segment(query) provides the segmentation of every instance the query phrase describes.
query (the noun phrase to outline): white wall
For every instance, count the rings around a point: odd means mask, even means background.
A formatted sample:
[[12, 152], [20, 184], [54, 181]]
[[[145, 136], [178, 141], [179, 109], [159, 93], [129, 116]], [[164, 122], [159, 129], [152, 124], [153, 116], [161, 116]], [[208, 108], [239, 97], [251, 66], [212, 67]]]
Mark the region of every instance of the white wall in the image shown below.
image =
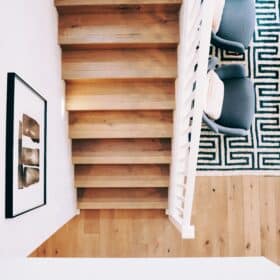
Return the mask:
[[[61, 52], [57, 42], [57, 34], [58, 20], [56, 10], [52, 0], [0, 0], [0, 122], [0, 256], [26, 256], [76, 214], [76, 196], [73, 185], [73, 168], [71, 164], [71, 153], [67, 127], [68, 120], [64, 105], [64, 83], [61, 79]], [[47, 172], [47, 205], [31, 212], [10, 220], [5, 220], [5, 142], [6, 120], [6, 98], [7, 72], [15, 72], [25, 80], [42, 95], [47, 99], [48, 105]]]
[[101, 279], [106, 280], [117, 279], [128, 280], [132, 279], [136, 280], [153, 279], [169, 280], [181, 276], [181, 279], [208, 280], [280, 280], [280, 267], [273, 263], [262, 257], [244, 257], [242, 258], [171, 258], [151, 259], [147, 258], [129, 259], [108, 259], [66, 258], [55, 258], [51, 259], [41, 258], [37, 258], [2, 260], [0, 258], [1, 275], [5, 275], [5, 280], [12, 280], [16, 279], [25, 280], [37, 280], [62, 279], [66, 276], [68, 280], [84, 279], [82, 280]]

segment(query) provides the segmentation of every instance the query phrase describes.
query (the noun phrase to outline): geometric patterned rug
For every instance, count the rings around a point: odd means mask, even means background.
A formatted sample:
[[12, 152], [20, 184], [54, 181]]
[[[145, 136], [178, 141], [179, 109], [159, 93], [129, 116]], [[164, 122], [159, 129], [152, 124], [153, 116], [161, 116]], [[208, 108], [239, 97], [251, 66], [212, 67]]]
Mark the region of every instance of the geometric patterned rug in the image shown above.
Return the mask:
[[247, 70], [248, 75], [254, 83], [256, 95], [256, 107], [255, 118], [250, 133], [245, 137], [232, 137], [226, 136], [212, 132], [203, 124], [200, 145], [200, 149], [198, 161], [198, 168], [199, 173], [211, 175], [215, 172], [217, 176], [230, 173], [238, 175], [247, 173], [261, 175], [265, 174], [280, 175], [280, 9], [279, 5], [280, 0], [256, 0], [256, 24], [255, 33], [251, 44], [245, 54], [239, 55], [212, 47], [211, 48], [210, 54], [219, 58], [221, 64], [239, 63], [245, 65]]

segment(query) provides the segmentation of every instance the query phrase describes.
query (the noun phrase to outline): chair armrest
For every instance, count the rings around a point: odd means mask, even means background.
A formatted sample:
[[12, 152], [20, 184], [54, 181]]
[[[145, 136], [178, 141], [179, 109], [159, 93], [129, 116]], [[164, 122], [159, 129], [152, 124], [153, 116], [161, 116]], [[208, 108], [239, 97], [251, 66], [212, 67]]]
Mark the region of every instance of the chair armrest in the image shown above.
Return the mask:
[[203, 118], [202, 118], [205, 124], [212, 130], [217, 133], [218, 133], [218, 128], [217, 124], [204, 113], [203, 114]]
[[228, 136], [233, 136], [238, 137], [247, 136], [249, 132], [249, 130], [242, 129], [238, 128], [231, 128], [222, 126], [217, 124], [218, 129], [218, 133], [220, 133], [224, 134]]
[[216, 34], [213, 32], [212, 31], [211, 39], [211, 43], [217, 47], [223, 49], [231, 51], [238, 53], [243, 53], [245, 52], [245, 48], [243, 44], [239, 42], [235, 41], [228, 40], [220, 37]]
[[247, 136], [249, 131], [250, 130], [248, 130], [237, 128], [224, 127], [224, 126], [218, 124], [209, 118], [208, 117], [204, 112], [203, 114], [203, 120], [208, 127], [212, 130], [217, 133], [221, 133], [230, 136], [234, 136], [238, 137]]
[[224, 65], [216, 69], [216, 73], [217, 73], [221, 80], [233, 79], [244, 78], [246, 77], [246, 72], [244, 66], [237, 64], [234, 64], [230, 65]]
[[212, 71], [210, 70], [215, 70], [218, 64], [218, 58], [216, 57], [209, 57], [208, 62], [208, 72]]

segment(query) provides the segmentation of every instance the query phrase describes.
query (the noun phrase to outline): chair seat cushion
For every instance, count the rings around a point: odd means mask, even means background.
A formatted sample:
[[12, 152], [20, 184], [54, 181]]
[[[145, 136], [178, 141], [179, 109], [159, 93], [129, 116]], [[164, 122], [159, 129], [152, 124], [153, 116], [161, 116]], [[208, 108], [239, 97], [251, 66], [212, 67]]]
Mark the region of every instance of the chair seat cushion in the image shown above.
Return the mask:
[[212, 26], [212, 30], [215, 34], [219, 30], [222, 18], [224, 6], [225, 4], [225, 0], [219, 0], [217, 1], [216, 2], [214, 12]]
[[224, 96], [224, 85], [223, 81], [219, 78], [218, 74], [213, 70], [211, 70], [208, 74], [207, 76], [208, 80], [208, 90], [206, 94], [205, 102], [204, 107], [204, 111], [207, 115], [207, 116], [213, 120], [215, 120], [219, 119], [222, 113], [223, 104]]
[[227, 40], [240, 42], [247, 48], [251, 40], [254, 31], [255, 23], [255, 7], [254, 0], [225, 0], [225, 5], [224, 7], [222, 19], [219, 30], [217, 33], [218, 36]]
[[250, 128], [253, 118], [255, 110], [255, 94], [253, 85], [250, 79], [246, 78], [238, 78], [240, 79], [224, 80], [224, 99], [221, 117], [215, 121], [220, 125], [232, 128], [238, 128], [247, 130]]

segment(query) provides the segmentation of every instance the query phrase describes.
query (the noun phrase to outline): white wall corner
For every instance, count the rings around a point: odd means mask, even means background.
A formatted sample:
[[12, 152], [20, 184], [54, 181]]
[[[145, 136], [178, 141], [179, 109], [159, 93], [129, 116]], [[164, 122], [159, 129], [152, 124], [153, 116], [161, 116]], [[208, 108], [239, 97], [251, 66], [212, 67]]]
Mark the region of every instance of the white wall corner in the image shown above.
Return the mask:
[[[0, 31], [2, 39], [0, 46], [0, 97], [2, 101], [0, 105], [0, 199], [0, 256], [22, 257], [28, 255], [63, 225], [77, 214], [77, 206], [76, 191], [74, 187], [74, 175], [71, 157], [71, 142], [68, 135], [68, 115], [65, 110], [65, 84], [62, 80], [61, 69], [61, 49], [58, 44], [58, 17], [53, 0], [29, 0], [27, 5], [26, 0], [19, 0], [15, 1], [2, 1], [0, 12]], [[6, 144], [5, 138], [6, 126], [6, 102], [7, 72], [15, 72], [40, 93], [48, 102], [47, 161], [47, 205], [13, 219], [5, 220], [5, 155], [4, 151]]]

